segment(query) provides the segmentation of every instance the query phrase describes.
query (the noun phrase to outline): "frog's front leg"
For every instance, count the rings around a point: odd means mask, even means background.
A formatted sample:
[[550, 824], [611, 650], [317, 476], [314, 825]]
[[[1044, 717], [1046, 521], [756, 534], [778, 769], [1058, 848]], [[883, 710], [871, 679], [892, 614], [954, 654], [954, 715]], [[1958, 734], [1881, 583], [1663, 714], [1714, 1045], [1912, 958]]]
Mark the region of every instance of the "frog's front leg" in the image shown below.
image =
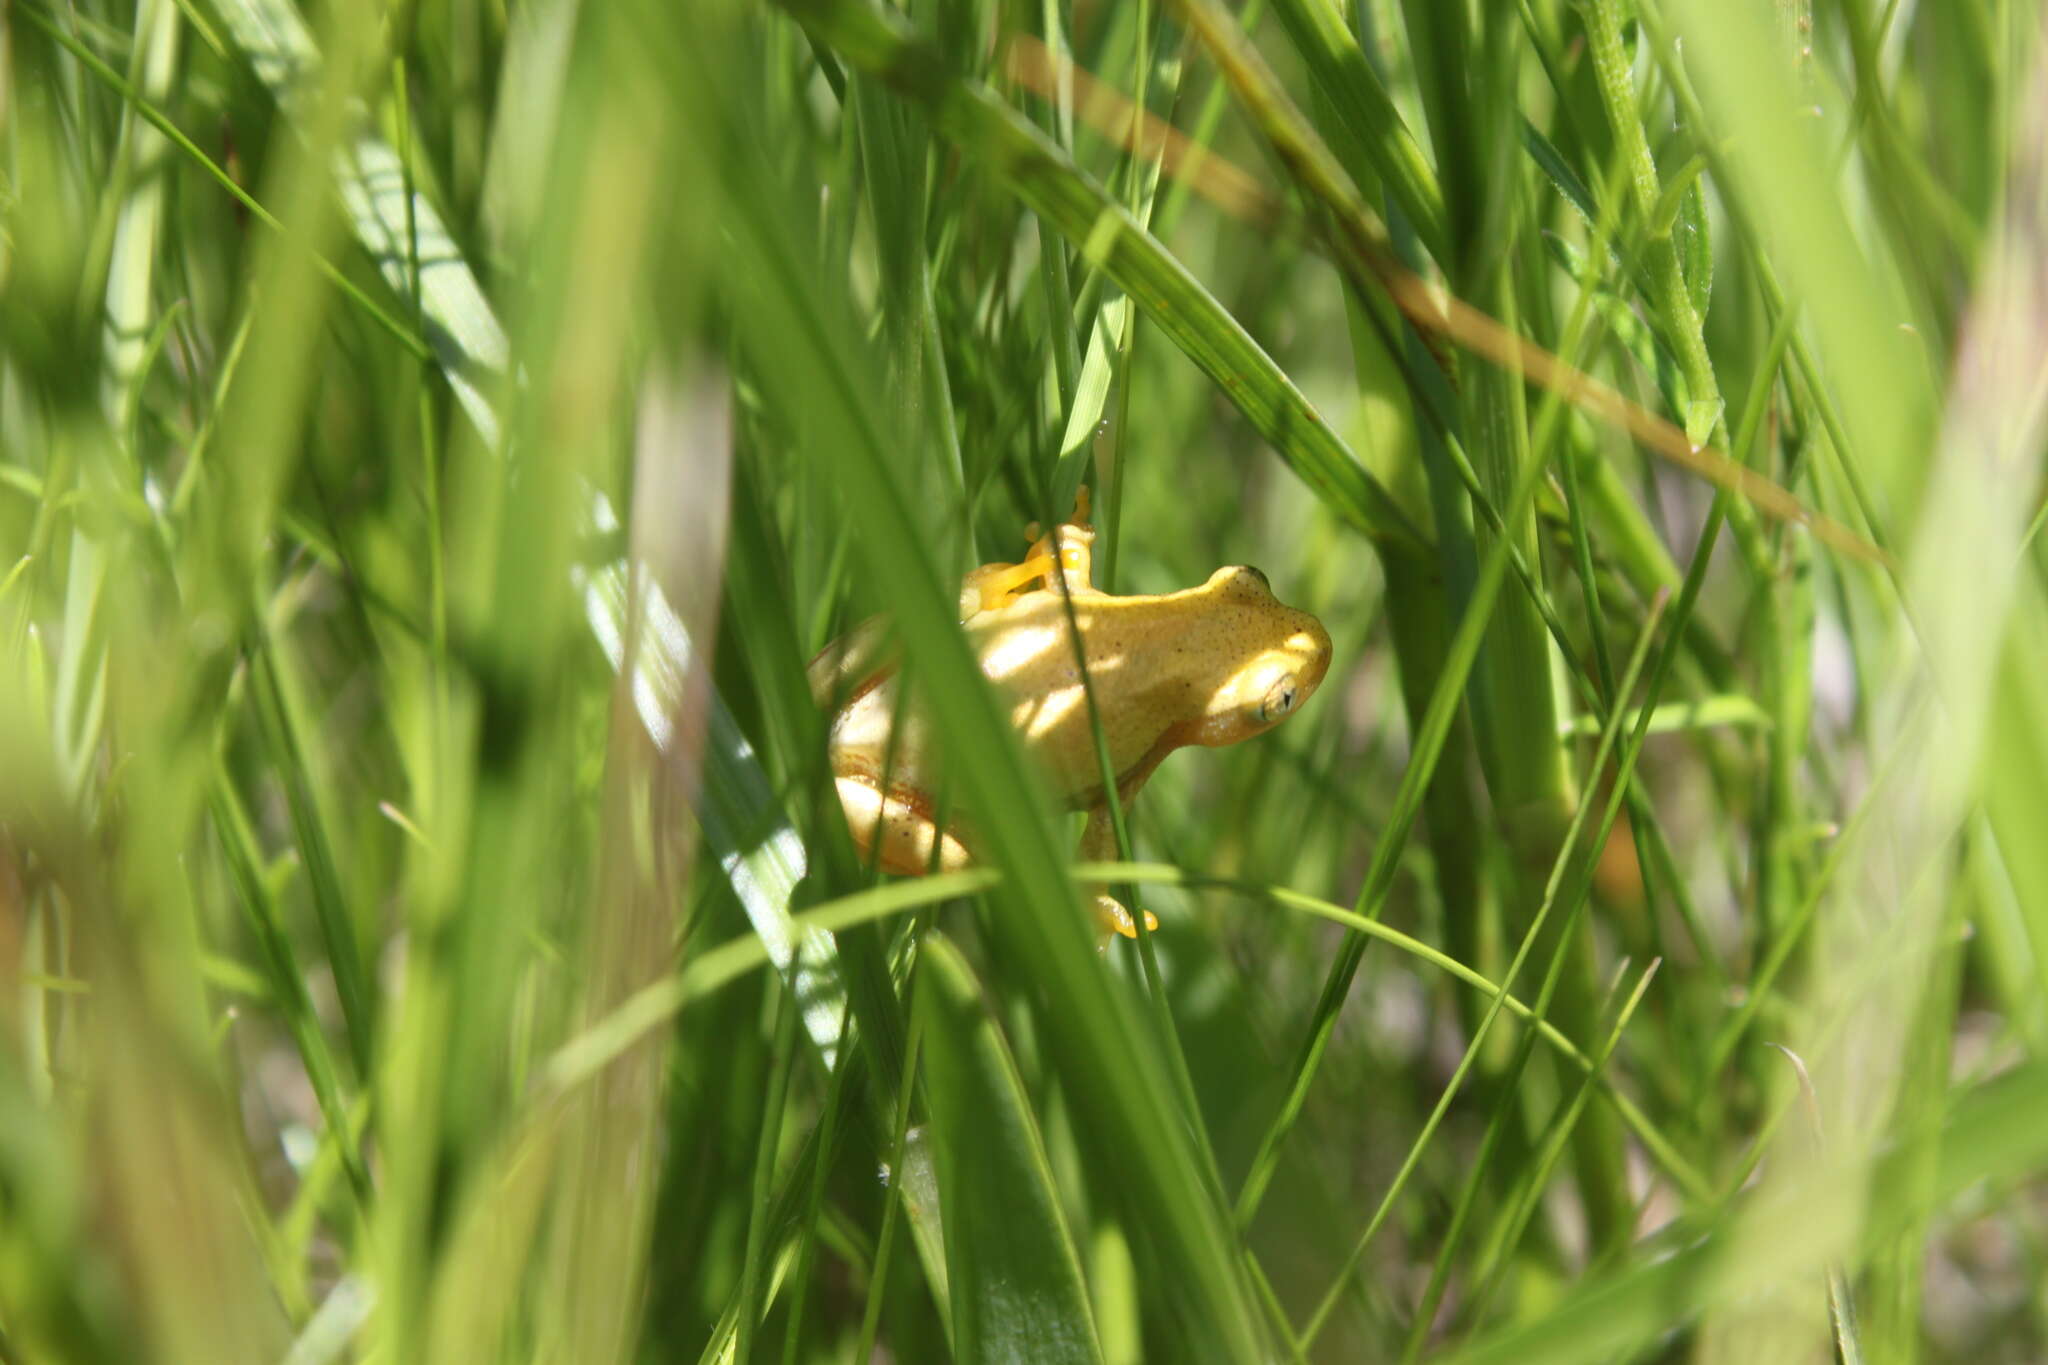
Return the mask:
[[[1077, 850], [1077, 862], [1114, 862], [1120, 857], [1110, 812], [1106, 804], [1099, 804], [1091, 808]], [[1112, 932], [1131, 939], [1137, 936], [1134, 920], [1127, 908], [1107, 893], [1107, 889], [1099, 884], [1090, 888], [1092, 896], [1091, 909], [1104, 936]], [[1157, 931], [1159, 922], [1148, 910], [1144, 915], [1147, 932]]]
[[959, 610], [962, 623], [976, 615], [1006, 606], [1023, 593], [1055, 589], [1054, 575], [1057, 571], [1071, 594], [1092, 594], [1092, 529], [1082, 525], [1064, 525], [1056, 536], [1037, 536], [1022, 563], [989, 563], [970, 572], [962, 579]]
[[972, 570], [962, 580], [959, 601], [959, 618], [964, 623], [982, 612], [994, 610], [1009, 603], [1021, 592], [1040, 582], [1052, 571], [1053, 562], [1050, 554], [1029, 556], [1021, 564], [991, 563]]

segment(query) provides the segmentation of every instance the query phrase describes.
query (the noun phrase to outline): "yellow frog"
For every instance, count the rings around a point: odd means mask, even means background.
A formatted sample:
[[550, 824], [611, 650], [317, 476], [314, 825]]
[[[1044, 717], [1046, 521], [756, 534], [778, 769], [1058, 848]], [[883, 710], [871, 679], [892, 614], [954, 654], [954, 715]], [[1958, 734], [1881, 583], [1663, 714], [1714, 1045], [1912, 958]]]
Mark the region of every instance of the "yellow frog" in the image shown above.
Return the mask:
[[[1021, 564], [985, 564], [962, 581], [961, 620], [982, 671], [996, 688], [1023, 743], [1068, 808], [1089, 812], [1077, 855], [1083, 861], [1113, 861], [1117, 850], [1063, 595], [1069, 595], [1117, 785], [1126, 807], [1167, 753], [1186, 745], [1223, 746], [1254, 736], [1278, 724], [1313, 693], [1325, 675], [1331, 652], [1330, 638], [1316, 617], [1280, 604], [1257, 568], [1222, 567], [1200, 586], [1166, 594], [1119, 596], [1097, 591], [1089, 583], [1093, 529], [1087, 525], [1085, 488], [1072, 521], [1037, 539]], [[890, 872], [913, 875], [968, 866], [975, 860], [972, 822], [937, 808], [938, 753], [928, 721], [913, 704], [891, 743], [899, 700], [894, 661], [878, 658], [888, 625], [877, 617], [826, 648], [809, 667], [810, 684], [821, 706], [836, 705], [828, 749], [839, 796], [857, 845]], [[1093, 903], [1103, 930], [1136, 935], [1127, 909], [1098, 890]]]

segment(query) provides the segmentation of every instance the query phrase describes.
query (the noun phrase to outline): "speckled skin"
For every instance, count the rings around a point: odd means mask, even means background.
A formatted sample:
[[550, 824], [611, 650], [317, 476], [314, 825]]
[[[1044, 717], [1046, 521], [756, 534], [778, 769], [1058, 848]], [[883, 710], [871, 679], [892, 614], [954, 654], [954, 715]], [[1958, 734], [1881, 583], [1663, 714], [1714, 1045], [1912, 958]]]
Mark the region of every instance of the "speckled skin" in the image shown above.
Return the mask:
[[[1257, 569], [1222, 567], [1200, 586], [1161, 595], [1110, 596], [1088, 585], [1092, 530], [1069, 524], [1057, 532], [1074, 614], [1122, 801], [1130, 801], [1166, 754], [1184, 745], [1228, 745], [1271, 729], [1314, 693], [1328, 667], [1331, 641], [1316, 617], [1280, 604]], [[989, 565], [969, 575], [961, 591], [964, 626], [981, 667], [1007, 703], [1012, 723], [1066, 806], [1091, 812], [1079, 853], [1085, 861], [1116, 857], [1088, 712], [1061, 594], [1052, 578], [1053, 537], [1045, 537], [1022, 565]], [[939, 757], [927, 720], [911, 706], [892, 759], [888, 758], [891, 723], [898, 703], [895, 668], [861, 661], [864, 642], [826, 651], [812, 667], [812, 683], [823, 699], [837, 689], [843, 698], [832, 725], [830, 756], [851, 829], [864, 852], [880, 841], [880, 862], [891, 871], [915, 875], [936, 864], [950, 870], [972, 862], [972, 825], [955, 817], [938, 830], [933, 802], [940, 778]], [[1131, 932], [1128, 915], [1105, 895], [1097, 900], [1106, 927]], [[891, 763], [887, 794], [881, 790], [884, 761]]]

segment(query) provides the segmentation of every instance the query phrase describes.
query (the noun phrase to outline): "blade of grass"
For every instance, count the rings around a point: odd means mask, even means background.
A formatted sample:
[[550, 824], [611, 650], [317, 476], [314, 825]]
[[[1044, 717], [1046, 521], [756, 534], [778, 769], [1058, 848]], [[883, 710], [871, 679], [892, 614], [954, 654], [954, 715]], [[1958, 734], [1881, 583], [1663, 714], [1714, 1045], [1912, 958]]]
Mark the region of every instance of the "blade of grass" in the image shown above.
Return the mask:
[[1465, 1307], [1466, 1317], [1476, 1323], [1483, 1320], [1485, 1310], [1507, 1275], [1513, 1254], [1529, 1223], [1539, 1210], [1542, 1194], [1564, 1153], [1567, 1141], [1659, 967], [1662, 962], [1652, 961], [1645, 969], [1619, 1013], [1601, 1049], [1594, 1057], [1595, 1067], [1574, 1090], [1570, 1102], [1561, 1109], [1539, 1143], [1535, 1161], [1521, 1179], [1519, 1197], [1511, 1201], [1510, 1212], [1502, 1222], [1490, 1256], [1491, 1268], [1483, 1261], [1472, 1277], [1477, 1286]]
[[[1835, 1347], [1842, 1365], [1861, 1365], [1862, 1357], [1855, 1310], [1846, 1275], [1838, 1264], [1830, 1263], [1825, 1268], [1826, 1291]], [[1803, 1060], [1789, 1048], [1774, 1044], [1777, 1050], [1790, 1064], [1795, 1074], [1812, 1144], [1817, 1155], [1824, 1154], [1825, 1142], [1820, 1109], [1813, 1088], [1812, 1080]]]
[[947, 1230], [946, 1247], [956, 1353], [966, 1359], [1101, 1363], [1102, 1356], [1079, 1262], [1022, 1079], [964, 958], [935, 931], [920, 944], [918, 1002], [926, 1037], [924, 1072]]
[[1275, 0], [1274, 11], [1310, 72], [1319, 94], [1326, 98], [1344, 137], [1340, 145], [1355, 182], [1363, 187], [1367, 182], [1357, 171], [1368, 165], [1433, 257], [1442, 262], [1450, 255], [1443, 190], [1380, 78], [1346, 24], [1339, 8], [1319, 0]]
[[[905, 1084], [898, 1097], [895, 1120], [888, 1147], [888, 1169], [895, 1176], [888, 1181], [882, 1227], [876, 1241], [875, 1256], [860, 1325], [859, 1345], [854, 1359], [873, 1360], [890, 1269], [894, 1234], [911, 1197], [907, 1190], [912, 1087]], [[940, 1273], [931, 1276], [929, 1281], [947, 1331], [951, 1332], [954, 1319], [950, 1309], [950, 1285], [945, 1275], [945, 1257], [930, 1257]], [[919, 1016], [913, 1011], [904, 1064], [904, 1075], [916, 1076], [924, 1037]]]
[[[1465, 700], [1465, 685], [1476, 659], [1515, 544], [1502, 536], [1489, 546], [1468, 602], [1444, 657], [1423, 721], [1412, 740], [1410, 757], [1358, 894], [1357, 913], [1368, 920], [1378, 920], [1393, 885], [1402, 855], [1453, 722]], [[1279, 1147], [1300, 1112], [1364, 952], [1367, 938], [1354, 932], [1341, 947], [1311, 1017], [1310, 1028], [1293, 1064], [1289, 1095], [1265, 1133], [1238, 1196], [1234, 1213], [1240, 1230], [1250, 1226], [1278, 1158]], [[1521, 517], [1532, 503], [1543, 466], [1532, 459], [1524, 468], [1503, 515]]]
[[755, 1159], [733, 1349], [735, 1360], [753, 1361], [752, 1343], [755, 1327], [766, 1308], [761, 1282], [763, 1261], [774, 1260], [779, 1266], [783, 1256], [763, 1256], [766, 1221], [772, 1202], [776, 1162], [795, 1055], [798, 1003], [785, 995], [776, 997], [772, 1073], [766, 1091]]
[[[1497, 1243], [1501, 1250], [1500, 1264], [1506, 1264], [1543, 1192], [1577, 1120], [1660, 964], [1652, 961], [1614, 1013], [1614, 1022], [1592, 1059], [1594, 1070], [1575, 1087], [1570, 1102], [1561, 1108], [1537, 1147], [1536, 1163], [1522, 1177], [1520, 1198], [1511, 1198]], [[1498, 1152], [1501, 1138], [1515, 1118], [1514, 1107], [1520, 1100], [1513, 1087], [1506, 1087], [1496, 1104], [1480, 1149], [1468, 1171], [1403, 1350], [1404, 1363], [1419, 1360], [1436, 1321], [1462, 1239], [1488, 1166]], [[1507, 1074], [1518, 1077], [1526, 1065], [1537, 1035], [1525, 1030]], [[1483, 1310], [1485, 1275], [1475, 1273], [1471, 1280], [1481, 1288], [1473, 1294], [1468, 1313], [1476, 1320]], [[1625, 961], [1617, 972], [1610, 995], [1618, 994], [1628, 968]]]
[[[1624, 16], [1618, 0], [1590, 0], [1578, 10], [1586, 26], [1594, 71], [1618, 150], [1628, 165], [1635, 210], [1651, 228], [1644, 246], [1644, 262], [1658, 316], [1680, 357], [1694, 411], [1683, 414], [1686, 433], [1696, 443], [1705, 444], [1724, 423], [1723, 404], [1705, 342], [1701, 316], [1693, 301], [1674, 238], [1666, 226], [1660, 229], [1659, 205], [1664, 194], [1638, 110], [1630, 65], [1620, 36]], [[1747, 507], [1738, 503], [1731, 510], [1731, 524], [1746, 549], [1755, 539], [1754, 521]]]
[[234, 788], [223, 776], [215, 780], [209, 797], [216, 835], [268, 970], [266, 983], [292, 1036], [332, 1140], [342, 1155], [342, 1162], [357, 1201], [366, 1207], [372, 1198], [371, 1184], [349, 1120], [347, 1101], [290, 940], [283, 931], [279, 911], [259, 870], [256, 841]]
[[357, 931], [337, 869], [328, 820], [319, 807], [315, 792], [319, 786], [307, 764], [305, 722], [278, 672], [277, 642], [266, 634], [256, 645], [251, 670], [255, 706], [272, 765], [284, 787], [293, 828], [346, 1029], [351, 1058], [358, 1078], [373, 1076], [374, 999], [358, 945]]

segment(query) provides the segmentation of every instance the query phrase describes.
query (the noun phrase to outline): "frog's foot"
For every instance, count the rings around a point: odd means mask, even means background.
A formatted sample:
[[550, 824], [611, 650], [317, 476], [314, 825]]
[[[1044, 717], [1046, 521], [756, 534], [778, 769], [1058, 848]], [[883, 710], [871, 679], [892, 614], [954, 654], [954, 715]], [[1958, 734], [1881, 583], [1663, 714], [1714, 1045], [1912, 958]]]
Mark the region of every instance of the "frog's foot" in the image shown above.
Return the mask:
[[1041, 536], [1034, 541], [1026, 563], [1043, 565], [1044, 588], [1052, 591], [1057, 586], [1052, 577], [1054, 553], [1057, 548], [1058, 562], [1068, 591], [1078, 594], [1092, 593], [1092, 545], [1095, 532], [1087, 526], [1068, 524], [1057, 529], [1057, 535]]
[[[1133, 918], [1127, 908], [1114, 898], [1104, 893], [1096, 893], [1092, 900], [1092, 909], [1098, 925], [1106, 940], [1111, 933], [1132, 939], [1137, 938], [1137, 929]], [[1155, 915], [1145, 911], [1145, 926], [1148, 933], [1156, 932], [1160, 925]]]

